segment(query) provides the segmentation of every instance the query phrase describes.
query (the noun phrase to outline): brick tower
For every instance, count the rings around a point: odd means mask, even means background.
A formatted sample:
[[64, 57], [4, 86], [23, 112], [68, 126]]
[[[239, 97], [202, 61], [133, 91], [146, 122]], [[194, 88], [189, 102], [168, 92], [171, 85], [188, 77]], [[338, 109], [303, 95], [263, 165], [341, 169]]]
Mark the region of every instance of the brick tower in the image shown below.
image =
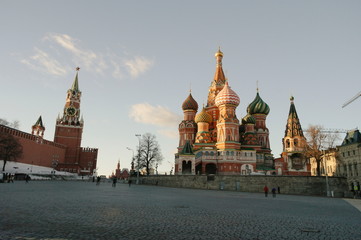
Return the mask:
[[81, 147], [81, 143], [83, 128], [83, 118], [80, 119], [80, 107], [81, 91], [79, 90], [78, 79], [78, 74], [79, 68], [76, 68], [77, 72], [73, 83], [71, 87], [67, 92], [66, 100], [62, 116], [57, 118], [55, 131], [54, 138], [54, 142], [62, 144], [67, 146], [65, 157], [65, 164], [78, 164], [80, 159]]

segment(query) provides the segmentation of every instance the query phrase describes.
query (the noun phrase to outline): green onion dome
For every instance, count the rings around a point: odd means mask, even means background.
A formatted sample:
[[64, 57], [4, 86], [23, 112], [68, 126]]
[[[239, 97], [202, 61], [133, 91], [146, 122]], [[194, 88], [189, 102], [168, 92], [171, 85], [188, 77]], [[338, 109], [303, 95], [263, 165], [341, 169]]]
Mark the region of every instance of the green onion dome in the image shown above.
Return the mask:
[[205, 122], [210, 124], [212, 121], [212, 116], [206, 112], [204, 106], [202, 110], [202, 111], [195, 116], [195, 121], [196, 123], [201, 122]]
[[242, 119], [242, 124], [255, 124], [256, 122], [256, 121], [255, 117], [251, 115], [249, 113], [243, 118]]
[[198, 109], [198, 105], [197, 103], [192, 96], [190, 92], [189, 96], [185, 100], [182, 105], [182, 109], [185, 110], [192, 110], [197, 111]]
[[229, 86], [227, 81], [225, 84], [225, 85], [222, 90], [218, 93], [215, 99], [215, 104], [217, 107], [224, 104], [232, 104], [236, 106], [238, 106], [240, 102], [240, 100], [238, 96]]
[[257, 94], [255, 98], [252, 103], [248, 106], [248, 113], [253, 115], [254, 114], [263, 114], [268, 115], [270, 111], [270, 110], [269, 106], [263, 101], [259, 95], [258, 91]]

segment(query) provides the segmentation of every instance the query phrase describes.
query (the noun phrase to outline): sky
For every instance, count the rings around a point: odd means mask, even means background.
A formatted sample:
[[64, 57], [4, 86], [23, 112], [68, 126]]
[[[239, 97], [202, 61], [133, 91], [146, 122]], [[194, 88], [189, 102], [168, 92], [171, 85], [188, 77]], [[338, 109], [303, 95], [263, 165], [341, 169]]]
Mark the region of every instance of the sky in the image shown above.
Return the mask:
[[122, 168], [130, 168], [132, 155], [138, 144], [137, 134], [154, 133], [161, 148], [164, 159], [158, 169], [159, 173], [170, 172], [174, 163], [174, 157], [179, 139], [178, 126], [183, 118], [182, 105], [190, 91], [200, 107], [207, 101], [208, 89], [213, 79], [216, 66], [214, 55], [220, 46], [223, 56], [223, 69], [231, 87], [239, 96], [241, 101], [236, 112], [239, 119], [245, 116], [247, 106], [255, 99], [257, 86], [261, 97], [271, 108], [266, 123], [269, 129], [271, 149], [276, 158], [280, 155], [292, 95], [303, 130], [312, 125], [320, 125], [327, 129], [353, 129], [361, 126], [361, 97], [342, 109], [343, 104], [361, 91], [361, 1], [355, 0], [336, 1], [330, 0], [298, 1], [289, 0], [221, 1], [207, 0], [159, 1], [97, 1], [93, 0], [75, 1], [5, 0], [0, 2], [0, 76], [1, 88], [0, 101], [1, 111], [0, 117], [9, 121], [20, 121], [20, 131], [31, 132], [31, 127], [41, 115], [46, 128], [44, 138], [53, 141], [56, 117], [63, 111], [67, 90], [71, 87], [76, 73], [75, 68], [79, 66], [79, 87], [82, 92], [81, 109], [84, 119], [82, 146], [98, 148], [98, 173], [108, 175], [114, 171], [119, 160]]

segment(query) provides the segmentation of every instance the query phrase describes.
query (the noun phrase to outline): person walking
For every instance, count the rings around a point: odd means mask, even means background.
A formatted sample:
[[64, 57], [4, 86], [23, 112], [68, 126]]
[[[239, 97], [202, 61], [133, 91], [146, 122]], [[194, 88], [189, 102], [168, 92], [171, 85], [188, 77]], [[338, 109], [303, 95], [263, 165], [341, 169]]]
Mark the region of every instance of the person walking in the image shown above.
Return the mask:
[[276, 189], [274, 186], [271, 191], [272, 191], [272, 195], [274, 199], [276, 196]]
[[129, 188], [131, 186], [132, 180], [130, 179], [128, 180]]
[[96, 185], [99, 185], [100, 184], [100, 180], [101, 180], [100, 176], [97, 176], [97, 180]]
[[116, 187], [117, 179], [116, 177], [113, 177], [112, 187]]
[[263, 188], [265, 195], [265, 197], [269, 197], [268, 196], [269, 189], [266, 184], [264, 188]]

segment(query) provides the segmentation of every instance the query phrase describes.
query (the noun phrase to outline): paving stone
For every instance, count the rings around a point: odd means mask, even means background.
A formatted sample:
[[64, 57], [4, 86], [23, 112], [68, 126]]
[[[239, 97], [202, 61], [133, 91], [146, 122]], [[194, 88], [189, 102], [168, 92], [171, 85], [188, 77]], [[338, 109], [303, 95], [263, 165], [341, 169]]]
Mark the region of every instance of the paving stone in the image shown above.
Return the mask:
[[250, 240], [260, 239], [290, 239], [295, 240], [302, 239], [360, 239], [361, 229], [359, 224], [361, 217], [361, 212], [342, 199], [319, 197], [284, 195], [279, 195], [275, 198], [269, 197], [265, 198], [263, 193], [233, 192], [210, 190], [181, 189], [155, 186], [133, 185], [129, 188], [127, 184], [118, 183], [116, 188], [111, 187], [111, 183], [102, 183], [98, 186], [91, 182], [45, 181], [32, 181], [28, 184], [19, 181], [12, 184], [0, 184], [0, 240], [48, 240], [147, 239], [242, 239]]

